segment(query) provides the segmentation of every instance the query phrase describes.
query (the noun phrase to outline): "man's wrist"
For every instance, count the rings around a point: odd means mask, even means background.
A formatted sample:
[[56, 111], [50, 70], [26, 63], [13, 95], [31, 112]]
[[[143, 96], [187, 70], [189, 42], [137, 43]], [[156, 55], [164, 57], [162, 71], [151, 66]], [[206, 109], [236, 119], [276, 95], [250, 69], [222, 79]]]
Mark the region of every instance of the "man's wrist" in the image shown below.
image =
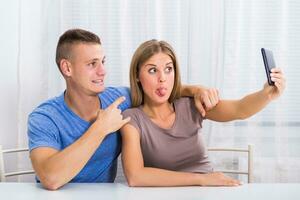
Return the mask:
[[207, 88], [203, 86], [199, 85], [185, 85], [183, 86], [182, 87], [181, 92], [181, 96], [184, 96], [193, 97], [197, 94], [204, 92]]

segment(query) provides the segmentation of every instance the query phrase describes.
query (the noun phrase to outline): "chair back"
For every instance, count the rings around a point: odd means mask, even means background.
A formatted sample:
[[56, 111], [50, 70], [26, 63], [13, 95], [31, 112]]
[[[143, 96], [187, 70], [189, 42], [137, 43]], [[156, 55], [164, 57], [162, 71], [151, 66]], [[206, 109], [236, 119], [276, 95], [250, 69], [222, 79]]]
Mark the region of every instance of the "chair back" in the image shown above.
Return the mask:
[[0, 182], [4, 182], [6, 181], [6, 177], [19, 176], [19, 175], [34, 174], [34, 170], [31, 169], [27, 170], [14, 171], [10, 172], [6, 172], [4, 164], [4, 160], [5, 154], [10, 154], [23, 152], [27, 152], [29, 151], [28, 148], [24, 148], [8, 149], [2, 149], [2, 147], [0, 144]]
[[253, 145], [248, 145], [248, 148], [244, 149], [236, 148], [211, 148], [213, 147], [208, 148], [208, 151], [211, 152], [242, 152], [246, 153], [247, 157], [248, 166], [246, 171], [234, 170], [217, 170], [224, 173], [235, 174], [240, 174], [247, 175], [248, 183], [252, 183], [253, 181]]

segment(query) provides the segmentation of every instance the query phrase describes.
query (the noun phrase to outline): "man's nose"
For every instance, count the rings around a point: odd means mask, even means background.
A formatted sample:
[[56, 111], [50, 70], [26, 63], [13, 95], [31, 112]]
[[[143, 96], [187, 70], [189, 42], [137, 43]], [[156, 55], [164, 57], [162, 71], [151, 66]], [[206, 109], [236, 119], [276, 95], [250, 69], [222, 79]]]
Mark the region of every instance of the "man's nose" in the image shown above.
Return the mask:
[[105, 75], [106, 73], [106, 71], [103, 63], [100, 63], [98, 67], [97, 68], [97, 74], [100, 75]]

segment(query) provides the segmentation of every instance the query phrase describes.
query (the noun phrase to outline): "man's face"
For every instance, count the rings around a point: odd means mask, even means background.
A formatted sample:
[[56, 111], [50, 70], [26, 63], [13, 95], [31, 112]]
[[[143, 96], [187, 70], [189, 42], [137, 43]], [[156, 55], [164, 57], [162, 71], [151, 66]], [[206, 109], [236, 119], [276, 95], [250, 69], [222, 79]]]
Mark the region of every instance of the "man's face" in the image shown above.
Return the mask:
[[78, 44], [74, 44], [72, 48], [71, 56], [70, 61], [70, 76], [67, 77], [67, 81], [69, 81], [69, 86], [73, 89], [79, 92], [83, 92], [88, 95], [95, 95], [104, 90], [104, 79], [106, 72], [104, 68], [105, 56], [102, 48], [99, 44], [87, 43], [80, 43]]

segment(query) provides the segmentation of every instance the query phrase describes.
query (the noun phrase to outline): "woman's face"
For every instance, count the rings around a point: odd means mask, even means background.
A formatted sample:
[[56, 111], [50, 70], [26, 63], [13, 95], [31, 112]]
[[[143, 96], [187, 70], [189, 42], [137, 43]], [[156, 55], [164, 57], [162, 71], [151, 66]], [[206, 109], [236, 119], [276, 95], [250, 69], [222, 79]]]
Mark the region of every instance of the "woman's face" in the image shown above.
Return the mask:
[[173, 64], [172, 60], [170, 56], [162, 52], [161, 52], [154, 55], [147, 60], [141, 67], [139, 73], [139, 80], [142, 86], [144, 93], [144, 103], [159, 104], [167, 102], [170, 96], [173, 89], [175, 73]]

